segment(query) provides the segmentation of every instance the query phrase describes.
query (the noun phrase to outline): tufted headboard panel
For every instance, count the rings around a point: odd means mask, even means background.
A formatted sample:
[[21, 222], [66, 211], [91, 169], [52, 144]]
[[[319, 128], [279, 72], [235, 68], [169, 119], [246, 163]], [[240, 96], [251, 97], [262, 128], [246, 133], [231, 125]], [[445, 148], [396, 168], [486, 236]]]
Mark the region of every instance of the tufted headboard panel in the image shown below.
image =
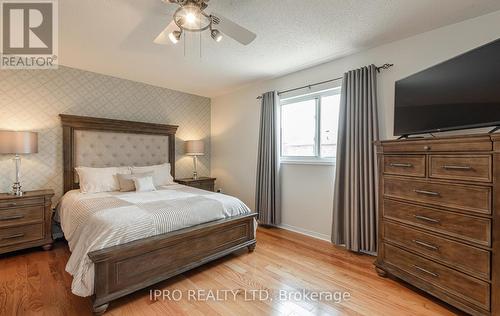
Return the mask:
[[169, 144], [168, 137], [161, 135], [146, 135], [96, 131], [77, 130], [74, 135], [75, 139], [75, 166], [98, 167], [125, 166], [143, 166], [159, 164], [169, 162], [168, 152]]
[[60, 114], [63, 127], [64, 192], [79, 188], [78, 181], [74, 168], [78, 166], [98, 167], [119, 166], [142, 166], [158, 164], [167, 162], [171, 163], [171, 173], [175, 178], [175, 134], [178, 126], [168, 125], [87, 117], [67, 115]]

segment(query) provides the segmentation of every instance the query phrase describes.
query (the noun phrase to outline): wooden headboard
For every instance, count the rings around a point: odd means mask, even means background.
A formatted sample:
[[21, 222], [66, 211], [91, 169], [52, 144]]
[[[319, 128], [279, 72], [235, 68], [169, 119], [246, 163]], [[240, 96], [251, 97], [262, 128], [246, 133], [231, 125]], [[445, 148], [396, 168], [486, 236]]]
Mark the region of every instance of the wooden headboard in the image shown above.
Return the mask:
[[171, 166], [171, 174], [175, 179], [175, 136], [178, 126], [172, 125], [159, 124], [119, 120], [79, 116], [60, 114], [63, 130], [63, 159], [64, 173], [63, 177], [64, 189], [64, 193], [71, 190], [80, 188], [77, 180], [75, 180], [76, 154], [76, 133], [80, 131], [90, 131], [116, 133], [120, 133], [142, 135], [153, 135], [166, 136], [168, 139], [168, 147], [166, 155]]

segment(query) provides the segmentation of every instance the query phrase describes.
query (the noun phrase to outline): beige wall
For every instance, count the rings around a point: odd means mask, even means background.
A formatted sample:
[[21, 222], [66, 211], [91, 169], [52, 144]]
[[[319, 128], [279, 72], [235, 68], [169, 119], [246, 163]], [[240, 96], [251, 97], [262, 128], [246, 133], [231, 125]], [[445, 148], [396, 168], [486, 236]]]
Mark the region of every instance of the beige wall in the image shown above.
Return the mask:
[[[394, 82], [409, 75], [500, 37], [500, 10], [494, 13], [438, 29], [350, 56], [328, 63], [279, 78], [252, 85], [233, 93], [212, 99], [212, 175], [218, 178], [217, 186], [222, 187], [224, 191], [240, 198], [252, 208], [254, 204], [255, 176], [259, 121], [259, 102], [254, 98], [265, 91], [287, 89], [341, 76], [346, 71], [372, 63], [379, 65], [389, 62], [396, 64], [393, 68], [380, 74], [378, 83], [380, 132], [383, 139], [392, 138], [393, 118]], [[331, 208], [333, 197], [333, 169], [329, 166], [285, 165], [283, 169], [283, 225], [320, 237], [329, 237], [331, 224]]]
[[[177, 176], [191, 176], [192, 160], [183, 155], [183, 140], [192, 139], [204, 139], [210, 151], [210, 99], [154, 86], [62, 66], [58, 70], [10, 71], [0, 70], [0, 129], [13, 130], [31, 130], [39, 132], [39, 153], [22, 157], [22, 183], [24, 189], [53, 188], [56, 192], [56, 202], [62, 191], [62, 131], [59, 118], [59, 113], [179, 125], [177, 136], [176, 157], [177, 161], [176, 168]], [[10, 155], [0, 155], [0, 191], [4, 192], [9, 190], [14, 178], [14, 166]], [[210, 154], [200, 158], [200, 175], [208, 175], [210, 168]]]

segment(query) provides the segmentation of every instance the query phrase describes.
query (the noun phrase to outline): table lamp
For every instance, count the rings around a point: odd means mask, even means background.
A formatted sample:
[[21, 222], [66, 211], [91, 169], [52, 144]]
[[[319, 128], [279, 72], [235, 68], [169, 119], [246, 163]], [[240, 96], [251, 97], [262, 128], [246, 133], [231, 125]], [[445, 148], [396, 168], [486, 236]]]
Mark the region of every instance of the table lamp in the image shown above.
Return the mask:
[[185, 142], [185, 151], [186, 155], [191, 156], [193, 156], [194, 171], [193, 172], [193, 179], [198, 179], [197, 168], [197, 157], [199, 156], [203, 156], [204, 154], [204, 142], [201, 140], [189, 140]]
[[21, 160], [20, 155], [25, 154], [38, 153], [38, 135], [36, 132], [12, 131], [5, 131], [1, 130], [0, 133], [0, 154], [15, 154], [14, 158], [16, 170], [16, 178], [15, 182], [12, 187], [11, 195], [22, 196], [24, 192], [21, 190], [20, 177], [20, 164]]

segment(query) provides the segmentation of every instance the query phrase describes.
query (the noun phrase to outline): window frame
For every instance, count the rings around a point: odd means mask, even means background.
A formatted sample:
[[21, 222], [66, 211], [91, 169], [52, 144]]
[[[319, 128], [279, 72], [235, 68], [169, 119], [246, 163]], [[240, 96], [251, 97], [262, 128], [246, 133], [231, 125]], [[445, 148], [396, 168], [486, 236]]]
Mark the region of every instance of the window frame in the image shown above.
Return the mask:
[[[336, 157], [321, 157], [321, 98], [336, 95], [340, 95], [341, 91], [341, 87], [335, 87], [330, 89], [329, 89], [307, 94], [291, 97], [280, 100], [280, 147], [279, 151], [280, 155], [280, 162], [286, 164], [303, 164], [326, 165], [335, 165]], [[283, 156], [283, 145], [282, 141], [283, 137], [283, 107], [290, 104], [307, 101], [311, 100], [315, 100], [315, 114], [316, 126], [315, 131], [314, 156]]]

